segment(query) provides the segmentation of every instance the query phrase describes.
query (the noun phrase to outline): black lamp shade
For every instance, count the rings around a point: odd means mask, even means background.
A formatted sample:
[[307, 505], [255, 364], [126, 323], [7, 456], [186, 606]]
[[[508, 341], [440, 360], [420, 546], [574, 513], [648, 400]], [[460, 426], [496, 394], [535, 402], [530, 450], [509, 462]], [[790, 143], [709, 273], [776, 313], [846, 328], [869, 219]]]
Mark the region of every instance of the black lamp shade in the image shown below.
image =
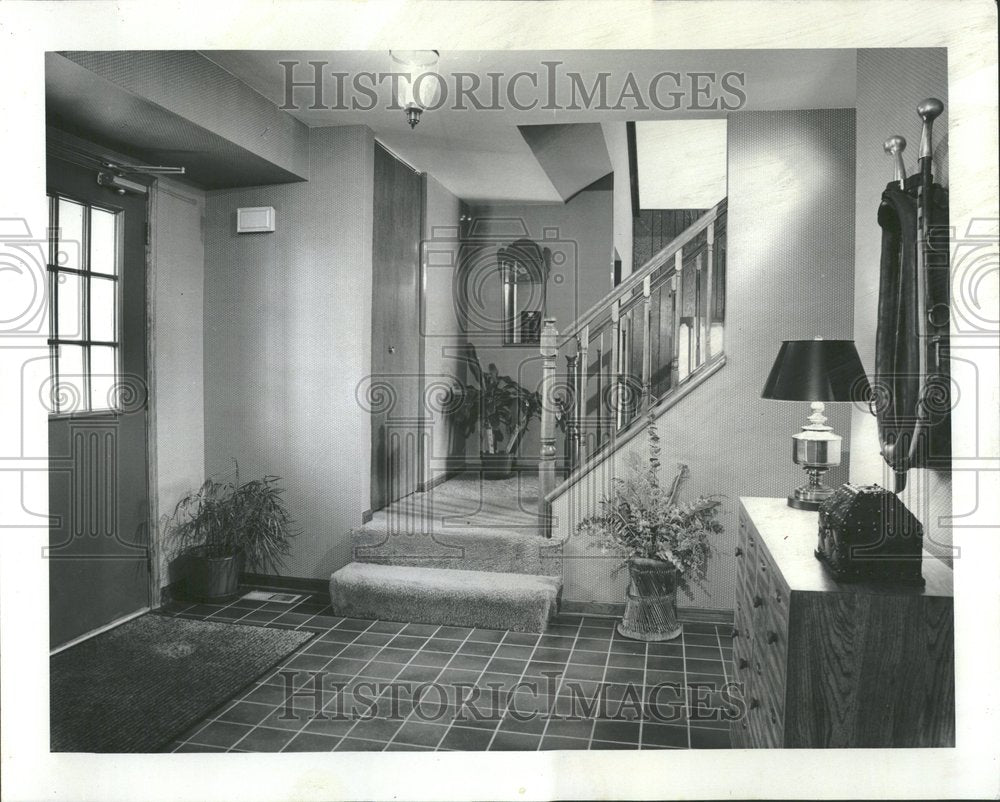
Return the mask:
[[836, 401], [865, 401], [870, 397], [871, 389], [853, 340], [792, 340], [783, 342], [761, 395], [763, 399], [817, 402]]

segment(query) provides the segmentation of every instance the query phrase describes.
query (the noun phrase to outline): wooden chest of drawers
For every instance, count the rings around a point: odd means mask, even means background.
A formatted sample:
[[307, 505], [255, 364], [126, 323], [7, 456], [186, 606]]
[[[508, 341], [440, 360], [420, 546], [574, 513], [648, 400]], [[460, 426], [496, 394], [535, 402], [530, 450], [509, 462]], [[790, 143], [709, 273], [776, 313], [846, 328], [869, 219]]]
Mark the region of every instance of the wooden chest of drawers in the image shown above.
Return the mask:
[[744, 498], [740, 500], [733, 675], [742, 686], [748, 714], [732, 724], [732, 741], [736, 748], [783, 747], [925, 747], [954, 745], [954, 672], [952, 571], [926, 552], [923, 561], [924, 589], [834, 581], [813, 554], [817, 541], [818, 513], [790, 509], [784, 499]]

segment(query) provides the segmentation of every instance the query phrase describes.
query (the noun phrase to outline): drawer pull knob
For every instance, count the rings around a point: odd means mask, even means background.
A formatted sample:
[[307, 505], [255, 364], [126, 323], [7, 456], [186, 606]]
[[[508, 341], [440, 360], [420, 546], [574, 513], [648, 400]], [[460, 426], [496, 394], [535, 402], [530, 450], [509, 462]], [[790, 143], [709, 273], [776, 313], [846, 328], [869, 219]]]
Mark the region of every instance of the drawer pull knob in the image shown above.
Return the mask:
[[747, 658], [740, 658], [738, 662], [738, 669], [743, 670], [747, 668], [749, 664]]
[[738, 629], [734, 628], [733, 629], [731, 633], [731, 637], [734, 639], [738, 638], [740, 634]]
[[756, 709], [760, 706], [760, 702], [756, 697], [752, 697], [750, 701], [749, 707], [751, 710]]
[[780, 592], [776, 592], [775, 597], [775, 601], [780, 604], [782, 600]]
[[768, 644], [773, 644], [777, 643], [778, 639], [778, 634], [773, 631], [768, 631], [766, 639]]
[[770, 716], [770, 720], [772, 724], [777, 724], [777, 718], [776, 714], [772, 711]]
[[759, 596], [755, 596], [753, 600], [753, 608], [760, 608], [763, 604], [763, 599]]
[[740, 547], [736, 547], [734, 553], [736, 557], [744, 556], [743, 555], [743, 549]]

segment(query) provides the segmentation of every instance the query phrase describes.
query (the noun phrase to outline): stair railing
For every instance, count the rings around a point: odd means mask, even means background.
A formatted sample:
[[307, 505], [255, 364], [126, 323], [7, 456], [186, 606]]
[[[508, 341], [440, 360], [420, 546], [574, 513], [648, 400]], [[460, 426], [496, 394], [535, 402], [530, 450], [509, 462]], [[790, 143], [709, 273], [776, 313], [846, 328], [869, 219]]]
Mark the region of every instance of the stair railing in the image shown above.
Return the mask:
[[[634, 424], [650, 411], [675, 401], [686, 389], [718, 368], [723, 360], [727, 202], [724, 198], [576, 320], [564, 333], [558, 333], [555, 318], [546, 318], [541, 335], [542, 377], [541, 450], [539, 466], [540, 492], [540, 528], [546, 536], [551, 532], [550, 501], [557, 488], [556, 476], [562, 474], [564, 487], [600, 455], [611, 452]], [[558, 466], [557, 429], [564, 435], [563, 459]], [[565, 359], [565, 372], [557, 371], [560, 353]]]

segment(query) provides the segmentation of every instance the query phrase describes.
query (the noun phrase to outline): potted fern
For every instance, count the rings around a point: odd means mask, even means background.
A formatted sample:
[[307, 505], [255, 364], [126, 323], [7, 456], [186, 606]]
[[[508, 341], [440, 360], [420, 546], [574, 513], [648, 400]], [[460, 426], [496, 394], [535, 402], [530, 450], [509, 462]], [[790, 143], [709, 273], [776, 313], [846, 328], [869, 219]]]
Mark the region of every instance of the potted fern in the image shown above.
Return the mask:
[[540, 416], [542, 402], [538, 392], [529, 391], [509, 376], [500, 374], [496, 365], [492, 363], [483, 371], [474, 347], [469, 344], [467, 362], [468, 370], [473, 380], [460, 387], [460, 400], [453, 414], [463, 436], [468, 437], [478, 426], [480, 434], [480, 463], [484, 479], [501, 479], [511, 477], [517, 449], [532, 420]]
[[724, 531], [717, 518], [722, 498], [716, 495], [701, 496], [689, 502], [679, 501], [680, 486], [689, 475], [688, 467], [680, 464], [669, 486], [662, 486], [659, 476], [659, 435], [651, 417], [648, 424], [649, 455], [644, 468], [640, 457], [636, 454], [626, 479], [616, 478], [613, 492], [600, 501], [600, 512], [581, 521], [577, 529], [597, 542], [604, 552], [612, 550], [626, 558], [616, 571], [627, 565], [630, 576], [624, 616], [616, 629], [625, 637], [648, 641], [670, 640], [681, 634], [683, 628], [677, 620], [676, 593], [679, 588], [692, 598], [691, 584], [703, 586], [711, 553], [711, 539]]
[[234, 595], [238, 588], [240, 572], [253, 569], [264, 573], [276, 573], [290, 552], [290, 541], [296, 534], [279, 486], [279, 477], [269, 475], [240, 484], [237, 470], [236, 479], [230, 482], [209, 478], [196, 490], [185, 494], [178, 502], [168, 521], [167, 536], [186, 566], [186, 587], [189, 596], [200, 599], [218, 599]]

